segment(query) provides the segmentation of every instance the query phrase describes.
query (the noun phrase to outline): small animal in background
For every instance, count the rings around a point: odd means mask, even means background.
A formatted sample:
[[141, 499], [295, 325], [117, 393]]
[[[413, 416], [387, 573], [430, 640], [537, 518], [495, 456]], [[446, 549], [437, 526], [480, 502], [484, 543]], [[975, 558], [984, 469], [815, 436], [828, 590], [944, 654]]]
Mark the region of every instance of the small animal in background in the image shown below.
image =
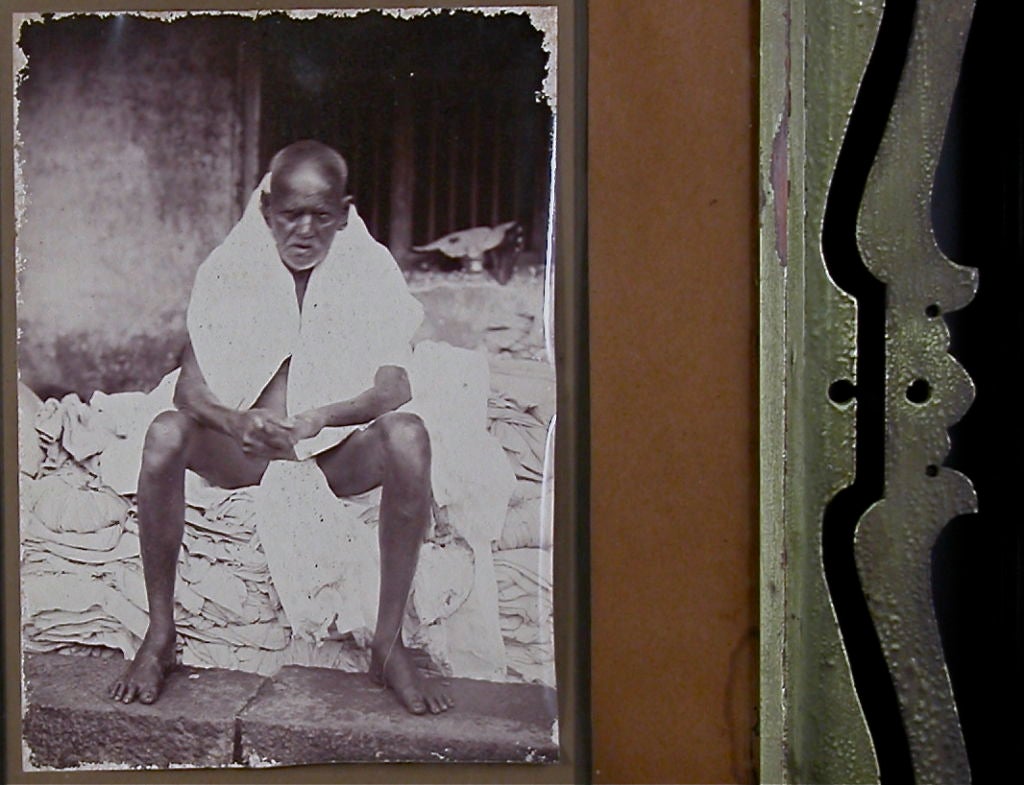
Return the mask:
[[414, 246], [412, 250], [419, 253], [439, 252], [450, 258], [458, 260], [464, 271], [471, 273], [482, 273], [486, 268], [500, 284], [505, 284], [512, 276], [518, 256], [524, 248], [524, 232], [519, 222], [511, 221], [492, 227], [484, 226], [469, 228], [448, 234], [426, 245]]

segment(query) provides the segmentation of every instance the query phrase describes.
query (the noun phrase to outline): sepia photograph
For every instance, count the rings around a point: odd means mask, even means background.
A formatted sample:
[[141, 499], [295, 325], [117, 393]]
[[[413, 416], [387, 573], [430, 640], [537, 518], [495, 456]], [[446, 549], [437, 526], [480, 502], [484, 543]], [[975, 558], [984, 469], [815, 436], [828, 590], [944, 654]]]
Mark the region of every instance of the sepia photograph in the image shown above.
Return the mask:
[[371, 10], [14, 14], [14, 193], [15, 221], [23, 769], [27, 770], [248, 767], [397, 761], [555, 763], [560, 759], [554, 607], [556, 343], [554, 329], [558, 8], [551, 6]]

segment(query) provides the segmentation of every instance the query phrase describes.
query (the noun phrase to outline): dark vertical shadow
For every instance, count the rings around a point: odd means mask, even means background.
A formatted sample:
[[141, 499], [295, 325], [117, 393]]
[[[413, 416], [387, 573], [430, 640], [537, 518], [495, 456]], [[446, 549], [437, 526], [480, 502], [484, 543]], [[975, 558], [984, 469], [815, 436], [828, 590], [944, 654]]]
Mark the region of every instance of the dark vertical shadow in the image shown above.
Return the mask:
[[884, 327], [885, 287], [866, 268], [856, 247], [856, 220], [870, 168], [880, 145], [909, 46], [915, 6], [914, 0], [887, 0], [880, 31], [855, 104], [828, 195], [822, 237], [826, 267], [837, 284], [858, 300], [857, 422], [856, 478], [853, 484], [836, 495], [826, 509], [823, 521], [823, 555], [825, 574], [851, 664], [855, 684], [877, 752], [882, 782], [902, 785], [914, 781], [908, 743], [900, 716], [897, 698], [861, 588], [854, 559], [853, 540], [857, 522], [870, 505], [882, 497], [884, 476], [884, 392], [885, 350]]
[[578, 782], [588, 782], [592, 779], [593, 755], [591, 717], [591, 626], [590, 517], [590, 408], [589, 381], [590, 377], [589, 346], [589, 265], [587, 212], [588, 200], [588, 108], [586, 98], [588, 91], [587, 59], [589, 55], [587, 7], [585, 3], [578, 3], [574, 20], [577, 45], [575, 68], [576, 89], [572, 109], [575, 115], [575, 160], [573, 164], [576, 184], [573, 200], [576, 221], [576, 246], [574, 283], [577, 288], [578, 303], [576, 340], [571, 352], [577, 361], [575, 375], [577, 430], [575, 437], [577, 465], [577, 487], [576, 492], [577, 518], [574, 530], [576, 550], [576, 566], [575, 601], [577, 648], [575, 685], [576, 705], [575, 730], [577, 745], [575, 774]]
[[1008, 782], [1020, 777], [1017, 751], [1024, 740], [1024, 722], [1020, 709], [1024, 696], [1024, 525], [1018, 490], [1024, 468], [1024, 419], [1020, 417], [1019, 368], [1024, 341], [1024, 310], [1020, 302], [1024, 283], [1024, 95], [1019, 37], [1024, 12], [1020, 3], [978, 0], [935, 184], [933, 216], [937, 241], [950, 259], [979, 269], [979, 290], [967, 307], [946, 317], [951, 330], [951, 352], [971, 374], [976, 386], [976, 402], [952, 432], [952, 451], [946, 463], [970, 476], [978, 493], [979, 513], [955, 519], [944, 531], [933, 552], [933, 584], [937, 613], [975, 784]]

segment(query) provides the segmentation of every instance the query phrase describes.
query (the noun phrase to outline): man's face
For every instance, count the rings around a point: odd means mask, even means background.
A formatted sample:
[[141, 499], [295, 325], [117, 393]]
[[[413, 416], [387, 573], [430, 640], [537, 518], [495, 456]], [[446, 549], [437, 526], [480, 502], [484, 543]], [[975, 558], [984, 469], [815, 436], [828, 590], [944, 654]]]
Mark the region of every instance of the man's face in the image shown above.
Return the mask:
[[274, 238], [280, 258], [289, 269], [298, 272], [312, 269], [326, 257], [336, 233], [346, 226], [351, 197], [343, 196], [344, 184], [334, 181], [314, 162], [306, 162], [273, 176], [272, 191], [269, 196], [264, 195], [261, 204], [264, 217]]

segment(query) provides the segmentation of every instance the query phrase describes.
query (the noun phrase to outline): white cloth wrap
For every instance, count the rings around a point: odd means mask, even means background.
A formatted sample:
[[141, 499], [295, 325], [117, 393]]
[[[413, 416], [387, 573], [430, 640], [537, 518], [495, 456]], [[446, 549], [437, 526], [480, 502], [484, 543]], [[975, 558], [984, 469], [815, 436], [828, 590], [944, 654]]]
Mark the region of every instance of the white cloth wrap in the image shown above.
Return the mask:
[[[448, 510], [451, 526], [473, 551], [472, 585], [459, 590], [460, 601], [450, 614], [420, 631], [424, 644], [456, 676], [503, 679], [506, 663], [499, 622], [491, 543], [498, 538], [516, 479], [501, 447], [486, 431], [489, 374], [485, 355], [431, 342], [420, 343], [413, 355], [410, 343], [424, 316], [389, 251], [373, 239], [353, 207], [346, 227], [337, 235], [326, 258], [311, 272], [300, 315], [292, 276], [281, 260], [259, 208], [260, 193], [269, 185], [265, 177], [235, 228], [198, 270], [186, 321], [194, 352], [209, 387], [223, 404], [239, 409], [251, 407], [286, 358], [290, 358], [287, 394], [288, 415], [353, 397], [370, 388], [379, 366], [396, 364], [408, 371], [414, 399], [402, 409], [421, 414], [432, 440], [432, 480], [436, 502]], [[295, 446], [299, 462], [273, 462], [257, 491], [257, 529], [284, 609], [296, 635], [320, 640], [332, 625], [339, 631], [369, 633], [376, 615], [378, 545], [356, 515], [359, 506], [334, 498], [314, 462], [303, 460], [336, 445], [360, 425], [327, 429]], [[436, 586], [437, 570], [417, 575], [417, 591], [450, 595], [454, 586]]]
[[[272, 236], [260, 211], [260, 194], [269, 182], [267, 177], [253, 195], [240, 221], [198, 269], [187, 314], [187, 327], [198, 364], [213, 394], [226, 406], [239, 409], [250, 408], [284, 361], [290, 357], [287, 391], [288, 415], [351, 398], [372, 387], [375, 373], [383, 365], [409, 366], [411, 339], [423, 319], [423, 306], [409, 293], [405, 280], [388, 249], [373, 239], [354, 207], [350, 209], [347, 227], [338, 232], [325, 259], [314, 268], [309, 279], [300, 316], [293, 276], [281, 261]], [[306, 458], [339, 443], [358, 425], [327, 429], [295, 446], [298, 459]]]

